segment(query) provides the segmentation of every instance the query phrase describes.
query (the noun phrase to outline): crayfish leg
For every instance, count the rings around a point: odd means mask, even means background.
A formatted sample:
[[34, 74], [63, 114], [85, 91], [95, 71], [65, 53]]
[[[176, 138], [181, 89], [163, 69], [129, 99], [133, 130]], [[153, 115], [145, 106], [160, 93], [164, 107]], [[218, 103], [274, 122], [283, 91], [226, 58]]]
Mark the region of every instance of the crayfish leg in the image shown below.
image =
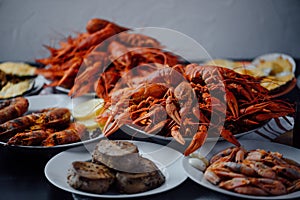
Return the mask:
[[300, 189], [300, 179], [298, 179], [298, 180], [293, 182], [293, 185], [287, 188], [287, 191], [290, 193], [296, 191]]
[[[113, 120], [114, 117], [111, 115], [110, 115], [107, 120], [102, 130], [102, 132], [103, 132], [105, 136], [107, 136], [111, 135], [114, 131], [111, 131], [111, 129], [115, 129], [111, 127], [117, 126], [118, 128], [117, 123], [118, 122], [114, 121]], [[112, 123], [110, 122], [113, 122], [110, 128], [109, 125]]]
[[229, 142], [239, 147], [241, 146], [239, 142], [234, 136], [231, 131], [224, 129], [222, 129], [220, 134], [221, 134], [222, 137]]
[[229, 147], [218, 153], [211, 157], [210, 161], [210, 165], [211, 164], [226, 156], [230, 155], [233, 151], [235, 147], [231, 146], [232, 147]]

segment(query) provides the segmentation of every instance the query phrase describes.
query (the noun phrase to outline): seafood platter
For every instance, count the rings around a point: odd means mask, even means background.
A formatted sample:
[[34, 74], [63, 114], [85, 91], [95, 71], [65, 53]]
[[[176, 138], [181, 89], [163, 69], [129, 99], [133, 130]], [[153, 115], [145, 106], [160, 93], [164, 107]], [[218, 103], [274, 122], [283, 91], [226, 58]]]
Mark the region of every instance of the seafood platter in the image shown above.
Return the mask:
[[[70, 36], [59, 43], [58, 47], [44, 45], [50, 53], [49, 57], [36, 59], [43, 67], [29, 70], [31, 75], [43, 77], [46, 81], [42, 84], [44, 88], [52, 87], [65, 94], [45, 96], [25, 96], [23, 92], [10, 96], [0, 102], [0, 143], [6, 146], [20, 148], [47, 149], [64, 147], [69, 149], [51, 158], [45, 167], [45, 175], [52, 184], [66, 191], [89, 197], [124, 198], [144, 196], [169, 190], [180, 184], [188, 177], [197, 183], [218, 192], [245, 198], [292, 198], [300, 196], [300, 160], [294, 156], [299, 150], [269, 142], [259, 145], [259, 141], [252, 143], [239, 138], [246, 134], [251, 134], [271, 121], [295, 116], [295, 105], [287, 100], [277, 98], [291, 91], [295, 85], [295, 60], [286, 54], [277, 53], [262, 55], [251, 61], [236, 61], [217, 59], [199, 63], [187, 63], [181, 56], [169, 51], [156, 39], [147, 35], [133, 32], [131, 29], [106, 20], [95, 18], [87, 22], [85, 32]], [[129, 141], [119, 140], [106, 140], [112, 136], [116, 139], [124, 131], [133, 139]], [[201, 155], [199, 150], [206, 148], [205, 144], [213, 142], [212, 149], [207, 155]], [[179, 150], [170, 148], [166, 145], [170, 140], [183, 148]], [[52, 105], [63, 98], [68, 102]], [[61, 171], [53, 170], [61, 166]], [[129, 164], [124, 166], [120, 162]]]

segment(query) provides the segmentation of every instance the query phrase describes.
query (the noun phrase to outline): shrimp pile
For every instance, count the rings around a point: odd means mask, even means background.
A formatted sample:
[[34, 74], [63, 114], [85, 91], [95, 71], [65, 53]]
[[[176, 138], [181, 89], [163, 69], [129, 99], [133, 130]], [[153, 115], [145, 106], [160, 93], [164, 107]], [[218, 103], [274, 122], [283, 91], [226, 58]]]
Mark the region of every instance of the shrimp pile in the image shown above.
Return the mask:
[[214, 155], [210, 160], [210, 165], [205, 171], [204, 176], [208, 181], [222, 188], [243, 194], [260, 196], [277, 195], [282, 195], [300, 190], [300, 165], [296, 162], [290, 159], [283, 157], [283, 155], [278, 152], [272, 152], [261, 149], [257, 149], [248, 151], [241, 147], [230, 147]]

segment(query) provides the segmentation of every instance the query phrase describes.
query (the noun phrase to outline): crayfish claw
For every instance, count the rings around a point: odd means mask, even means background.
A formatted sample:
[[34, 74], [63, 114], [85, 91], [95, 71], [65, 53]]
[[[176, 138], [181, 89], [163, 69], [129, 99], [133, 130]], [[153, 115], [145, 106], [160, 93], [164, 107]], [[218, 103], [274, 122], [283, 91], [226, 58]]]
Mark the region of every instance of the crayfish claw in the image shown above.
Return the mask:
[[202, 146], [206, 140], [207, 136], [207, 130], [206, 126], [201, 125], [200, 127], [200, 131], [196, 133], [193, 137], [192, 141], [191, 142], [185, 151], [184, 154], [186, 156], [192, 153]]
[[171, 118], [172, 118], [179, 126], [181, 122], [181, 118], [178, 111], [177, 112], [177, 108], [173, 101], [173, 97], [171, 96], [169, 96], [166, 100], [166, 111]]
[[174, 126], [171, 130], [171, 134], [174, 139], [179, 143], [183, 145], [185, 144], [185, 141], [182, 136], [179, 130], [179, 126]]

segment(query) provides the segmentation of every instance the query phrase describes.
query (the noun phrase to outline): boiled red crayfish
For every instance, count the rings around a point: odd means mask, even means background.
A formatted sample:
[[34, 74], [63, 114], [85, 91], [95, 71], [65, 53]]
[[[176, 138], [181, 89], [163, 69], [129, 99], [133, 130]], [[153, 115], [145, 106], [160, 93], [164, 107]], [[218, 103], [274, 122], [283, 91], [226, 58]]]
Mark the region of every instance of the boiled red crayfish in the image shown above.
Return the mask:
[[64, 41], [60, 42], [60, 48], [46, 47], [50, 52], [51, 55], [47, 58], [39, 59], [35, 61], [49, 66], [45, 68], [36, 69], [36, 73], [43, 75], [48, 79], [52, 81], [48, 86], [59, 86], [70, 89], [69, 95], [75, 97], [80, 96], [87, 93], [96, 92], [97, 96], [101, 98], [108, 98], [110, 92], [119, 79], [121, 77], [131, 69], [136, 66], [151, 63], [156, 63], [173, 65], [179, 62], [179, 57], [169, 52], [163, 51], [160, 43], [155, 39], [146, 35], [128, 32], [129, 28], [123, 27], [109, 21], [95, 18], [88, 21], [85, 33], [79, 33], [76, 38], [70, 36]]
[[[107, 104], [107, 107], [112, 106], [112, 110], [104, 128], [104, 134], [108, 136], [113, 133], [123, 124], [129, 124], [147, 132], [153, 134], [162, 134], [167, 137], [172, 136], [180, 143], [184, 145], [186, 137], [192, 137], [193, 139], [184, 153], [186, 156], [202, 146], [208, 136], [208, 130], [212, 129], [210, 137], [216, 137], [220, 134], [225, 139], [237, 146], [240, 145], [234, 134], [246, 131], [264, 123], [273, 118], [293, 114], [294, 110], [293, 106], [286, 102], [281, 100], [274, 100], [269, 97], [266, 89], [260, 86], [259, 81], [251, 76], [238, 74], [232, 70], [227, 69], [215, 66], [203, 66], [195, 64], [191, 64], [186, 66], [181, 65], [177, 65], [173, 67], [160, 68], [146, 76], [139, 77], [138, 74], [129, 84], [122, 83], [123, 88], [116, 86], [114, 90], [110, 93], [110, 100]], [[98, 117], [101, 122], [101, 113]], [[174, 74], [179, 78], [174, 78]]]

